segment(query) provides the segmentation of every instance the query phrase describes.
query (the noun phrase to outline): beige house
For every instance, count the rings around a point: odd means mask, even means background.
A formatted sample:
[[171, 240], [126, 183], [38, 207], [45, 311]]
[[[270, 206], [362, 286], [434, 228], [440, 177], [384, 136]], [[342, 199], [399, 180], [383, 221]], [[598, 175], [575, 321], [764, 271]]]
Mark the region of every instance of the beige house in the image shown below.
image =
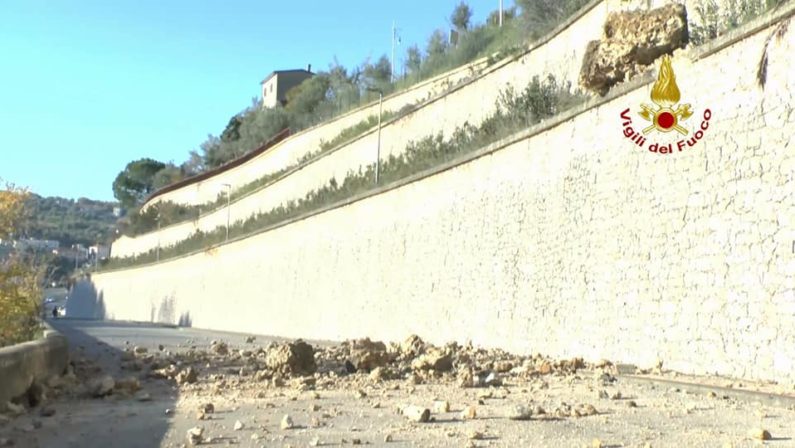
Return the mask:
[[262, 104], [264, 108], [270, 108], [274, 107], [278, 104], [285, 105], [287, 92], [313, 76], [311, 69], [311, 65], [309, 65], [306, 70], [302, 69], [274, 71], [265, 79], [261, 82]]

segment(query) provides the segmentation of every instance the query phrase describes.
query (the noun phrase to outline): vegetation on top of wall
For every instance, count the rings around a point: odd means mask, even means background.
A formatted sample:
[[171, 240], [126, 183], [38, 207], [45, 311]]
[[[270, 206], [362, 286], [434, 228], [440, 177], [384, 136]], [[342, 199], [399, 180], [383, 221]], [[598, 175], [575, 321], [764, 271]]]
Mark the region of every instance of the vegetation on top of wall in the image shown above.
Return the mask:
[[693, 45], [701, 45], [727, 33], [731, 31], [789, 0], [720, 0], [699, 0], [694, 9], [695, 14], [691, 15], [691, 23], [689, 24], [690, 40]]
[[[452, 12], [450, 20], [458, 37], [454, 42], [450, 40], [447, 30], [438, 29], [431, 33], [423, 51], [416, 45], [409, 46], [401, 64], [396, 64], [393, 75], [391, 61], [384, 55], [375, 60], [366, 59], [359, 67], [347, 68], [336, 62], [287, 93], [288, 105], [271, 108], [263, 108], [258, 97], [253, 99], [251, 105], [229, 119], [219, 136], [211, 135], [196, 150], [190, 151], [188, 159], [181, 164], [163, 163], [159, 171], [152, 175], [153, 180], [133, 185], [133, 190], [143, 185], [150, 191], [220, 166], [252, 151], [286, 128], [296, 133], [377, 100], [378, 96], [372, 89], [380, 90], [386, 95], [408, 88], [418, 83], [486, 56], [493, 62], [506, 55], [514, 54], [525, 48], [528, 42], [541, 37], [581, 8], [590, 0], [516, 0], [516, 7], [505, 9], [500, 27], [498, 11], [492, 11], [484, 24], [471, 23], [473, 11], [465, 2], [459, 3]], [[124, 202], [129, 215], [135, 213], [143, 198], [149, 195], [118, 188], [117, 197]], [[135, 204], [130, 204], [130, 197], [135, 198]]]
[[[571, 85], [558, 83], [552, 75], [543, 80], [536, 77], [521, 92], [509, 88], [499, 94], [496, 111], [477, 127], [466, 123], [457, 129], [449, 139], [444, 139], [441, 133], [429, 136], [409, 143], [405, 151], [399, 156], [392, 155], [380, 163], [379, 184], [389, 183], [439, 165], [476, 150], [583, 102], [585, 97], [570, 91]], [[289, 219], [371, 190], [377, 187], [374, 182], [375, 164], [371, 164], [356, 171], [350, 171], [341, 184], [332, 178], [328, 185], [308, 193], [303, 199], [290, 201], [271, 210], [233, 224], [229, 229], [230, 238], [246, 235]], [[114, 269], [133, 266], [185, 255], [223, 242], [226, 237], [226, 228], [220, 227], [210, 232], [197, 232], [187, 239], [168, 247], [156, 248], [134, 257], [114, 258], [104, 265], [104, 269]]]

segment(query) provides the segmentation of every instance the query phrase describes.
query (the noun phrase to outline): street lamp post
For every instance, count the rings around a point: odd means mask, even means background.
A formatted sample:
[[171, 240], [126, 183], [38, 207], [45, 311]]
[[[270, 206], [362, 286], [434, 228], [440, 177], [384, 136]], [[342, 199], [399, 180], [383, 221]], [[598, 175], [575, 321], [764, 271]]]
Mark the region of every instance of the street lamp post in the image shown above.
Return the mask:
[[382, 114], [383, 92], [381, 89], [370, 87], [366, 90], [379, 93], [379, 112], [378, 121], [377, 144], [376, 166], [375, 171], [375, 184], [377, 185], [379, 181], [380, 163], [380, 154], [381, 138], [382, 118]]
[[221, 185], [226, 188], [227, 204], [227, 213], [226, 236], [226, 242], [229, 238], [230, 218], [231, 195], [231, 184], [227, 183]]

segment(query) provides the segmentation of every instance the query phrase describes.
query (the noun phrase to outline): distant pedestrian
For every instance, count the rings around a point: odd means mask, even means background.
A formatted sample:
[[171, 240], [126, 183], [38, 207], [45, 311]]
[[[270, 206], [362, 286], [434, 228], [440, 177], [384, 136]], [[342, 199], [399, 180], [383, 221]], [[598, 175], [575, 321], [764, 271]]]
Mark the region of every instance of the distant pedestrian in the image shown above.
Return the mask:
[[56, 306], [54, 306], [52, 310], [52, 314], [53, 318], [57, 318], [58, 316], [58, 307]]

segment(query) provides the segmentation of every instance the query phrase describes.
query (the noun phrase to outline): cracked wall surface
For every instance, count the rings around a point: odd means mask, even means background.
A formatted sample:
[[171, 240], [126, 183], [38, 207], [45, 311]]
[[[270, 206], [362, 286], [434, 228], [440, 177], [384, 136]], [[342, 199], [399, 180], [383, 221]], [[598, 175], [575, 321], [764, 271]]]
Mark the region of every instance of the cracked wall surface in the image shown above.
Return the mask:
[[[708, 107], [713, 114], [699, 144], [672, 154], [651, 153], [623, 136], [621, 112], [631, 107], [634, 126], [640, 129], [639, 104], [649, 102], [650, 84], [575, 115], [547, 130], [432, 175], [210, 251], [159, 264], [92, 276], [109, 318], [140, 320], [188, 314], [196, 327], [318, 339], [372, 338], [399, 341], [414, 332], [436, 344], [454, 340], [526, 353], [539, 352], [560, 357], [579, 356], [652, 366], [659, 360], [678, 371], [795, 383], [795, 252], [795, 74], [790, 59], [795, 47], [795, 28], [770, 39], [776, 23], [695, 61], [685, 52], [672, 58], [683, 101], [692, 104], [695, 113], [686, 126], [694, 131]], [[757, 81], [758, 63], [768, 51], [767, 80], [763, 88]], [[674, 143], [677, 137], [657, 135], [649, 138]], [[167, 302], [168, 313], [151, 313]]]

